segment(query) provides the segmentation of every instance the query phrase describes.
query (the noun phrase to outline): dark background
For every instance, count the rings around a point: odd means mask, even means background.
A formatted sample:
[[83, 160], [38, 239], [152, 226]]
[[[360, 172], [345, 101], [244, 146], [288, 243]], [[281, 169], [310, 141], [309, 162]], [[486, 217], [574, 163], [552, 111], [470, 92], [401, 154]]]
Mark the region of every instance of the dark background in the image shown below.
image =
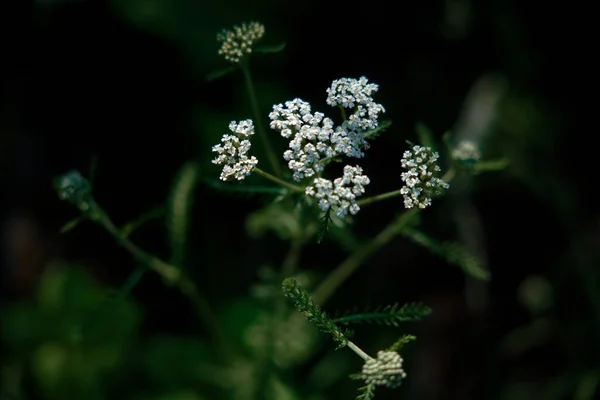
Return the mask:
[[[64, 223], [78, 214], [75, 208], [59, 200], [52, 187], [52, 178], [74, 168], [87, 175], [94, 158], [98, 163], [93, 185], [96, 199], [119, 225], [164, 202], [175, 174], [184, 162], [194, 159], [204, 165], [203, 178], [218, 177], [218, 169], [210, 164], [210, 147], [218, 141], [229, 121], [251, 117], [240, 74], [206, 83], [203, 77], [226, 63], [217, 56], [216, 32], [245, 21], [258, 20], [266, 26], [265, 44], [287, 43], [284, 52], [253, 57], [253, 71], [265, 115], [272, 104], [300, 96], [318, 109], [325, 108], [325, 90], [334, 78], [366, 76], [381, 87], [375, 99], [384, 105], [393, 127], [373, 143], [362, 166], [371, 178], [371, 194], [395, 189], [399, 186], [400, 160], [406, 140], [417, 141], [414, 125], [422, 121], [439, 140], [445, 131], [461, 131], [461, 116], [477, 114], [469, 106], [501, 92], [492, 123], [480, 132], [484, 158], [507, 157], [511, 163], [507, 170], [485, 174], [457, 186], [423, 215], [424, 230], [441, 239], [472, 239], [493, 276], [489, 283], [475, 282], [458, 269], [400, 237], [376, 254], [343, 286], [328, 307], [344, 309], [353, 305], [422, 300], [434, 309], [432, 316], [412, 329], [419, 337], [411, 360], [407, 358], [409, 386], [405, 399], [591, 399], [599, 376], [600, 281], [598, 269], [599, 221], [594, 179], [589, 176], [596, 160], [582, 124], [585, 98], [579, 94], [590, 78], [584, 59], [586, 52], [567, 5], [499, 0], [491, 1], [452, 0], [397, 3], [383, 2], [319, 2], [150, 0], [98, 1], [34, 1], [31, 10], [32, 34], [17, 38], [11, 29], [3, 29], [2, 78], [3, 96], [0, 111], [0, 180], [3, 227], [2, 296], [6, 304], [32, 297], [38, 277], [52, 259], [81, 263], [99, 282], [118, 287], [133, 269], [131, 259], [102, 229], [87, 222], [64, 236], [57, 232]], [[190, 243], [189, 267], [207, 297], [217, 305], [246, 295], [261, 263], [279, 264], [286, 245], [271, 235], [260, 241], [247, 236], [243, 219], [263, 203], [255, 198], [236, 198], [201, 185], [197, 189]], [[162, 285], [158, 278], [147, 275], [132, 296], [145, 310], [142, 334], [189, 333], [191, 315], [186, 301]], [[360, 212], [353, 227], [359, 238], [375, 235], [401, 206], [394, 200]], [[307, 269], [322, 273], [336, 266], [345, 252], [328, 242], [329, 249], [310, 247], [303, 256]], [[168, 251], [161, 221], [150, 223], [132, 237], [139, 245], [163, 257]], [[532, 311], [522, 299], [529, 293], [550, 302], [542, 311]], [[459, 220], [470, 214], [479, 229], [465, 231]], [[538, 293], [539, 283], [551, 293], [550, 300]], [[1, 16], [9, 27], [10, 13]]]

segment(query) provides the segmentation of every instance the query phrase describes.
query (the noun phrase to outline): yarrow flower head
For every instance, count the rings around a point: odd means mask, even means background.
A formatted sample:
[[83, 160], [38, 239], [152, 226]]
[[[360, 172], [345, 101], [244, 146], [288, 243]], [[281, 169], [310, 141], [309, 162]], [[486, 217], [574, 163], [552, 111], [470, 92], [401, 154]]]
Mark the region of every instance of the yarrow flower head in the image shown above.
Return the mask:
[[343, 122], [341, 126], [335, 127], [333, 121], [320, 112], [312, 112], [310, 104], [298, 98], [281, 104], [274, 105], [273, 110], [269, 115], [271, 128], [280, 132], [282, 137], [290, 139], [289, 148], [284, 154], [284, 159], [288, 162], [288, 166], [293, 173], [293, 179], [298, 182], [307, 177], [311, 177], [323, 170], [326, 163], [335, 157], [343, 155], [350, 157], [360, 158], [364, 156], [363, 150], [369, 146], [365, 138], [365, 132], [377, 127], [378, 123], [377, 116], [384, 111], [382, 106], [373, 102], [371, 94], [379, 89], [376, 84], [368, 84], [366, 78], [362, 77], [358, 80], [345, 78], [334, 81], [332, 85], [328, 90], [328, 104], [354, 108], [354, 112]]
[[232, 121], [228, 128], [235, 134], [224, 134], [221, 140], [221, 144], [213, 146], [212, 151], [219, 154], [212, 162], [219, 165], [224, 165], [223, 169], [220, 176], [221, 180], [226, 181], [236, 179], [241, 181], [247, 177], [258, 163], [258, 160], [253, 156], [249, 158], [247, 154], [251, 147], [251, 143], [249, 139], [254, 133], [254, 126], [252, 120], [249, 119], [238, 122]]
[[366, 361], [363, 366], [360, 378], [364, 380], [366, 384], [375, 384], [381, 386], [385, 386], [389, 388], [398, 388], [407, 375], [402, 367], [403, 359], [397, 352], [391, 351], [379, 351], [376, 359], [371, 358]]
[[217, 35], [217, 40], [222, 43], [218, 53], [219, 55], [223, 55], [227, 61], [234, 63], [239, 63], [242, 59], [242, 58], [251, 53], [253, 44], [263, 36], [265, 31], [264, 25], [257, 22], [251, 22], [247, 24], [245, 22], [240, 26], [234, 26], [233, 30], [224, 30]]
[[319, 206], [323, 211], [327, 211], [332, 207], [337, 207], [336, 214], [341, 217], [351, 214], [356, 215], [360, 209], [356, 202], [356, 198], [360, 196], [364, 193], [364, 186], [368, 185], [370, 181], [366, 175], [362, 175], [362, 168], [348, 165], [344, 167], [343, 176], [332, 181], [326, 179], [320, 178], [315, 179], [312, 186], [307, 186], [305, 190], [306, 195], [315, 198], [319, 200]]
[[474, 142], [466, 140], [462, 140], [458, 145], [452, 152], [452, 156], [460, 165], [464, 167], [469, 168], [473, 167], [479, 160], [481, 158], [481, 154], [478, 147]]
[[369, 83], [367, 78], [363, 76], [358, 79], [347, 78], [343, 78], [333, 81], [331, 86], [327, 90], [327, 104], [334, 106], [339, 106], [346, 108], [353, 109], [354, 112], [350, 115], [345, 123], [345, 128], [353, 131], [360, 130], [364, 131], [373, 129], [377, 127], [379, 114], [385, 112], [384, 107], [373, 100], [372, 94], [378, 91], [379, 87], [377, 84]]
[[400, 165], [408, 171], [401, 173], [401, 178], [404, 184], [400, 192], [404, 198], [404, 206], [409, 209], [415, 207], [423, 209], [431, 205], [431, 197], [441, 194], [442, 189], [448, 189], [449, 184], [438, 177], [441, 168], [436, 163], [439, 157], [438, 152], [433, 152], [431, 148], [422, 146], [415, 145], [411, 150], [404, 152]]

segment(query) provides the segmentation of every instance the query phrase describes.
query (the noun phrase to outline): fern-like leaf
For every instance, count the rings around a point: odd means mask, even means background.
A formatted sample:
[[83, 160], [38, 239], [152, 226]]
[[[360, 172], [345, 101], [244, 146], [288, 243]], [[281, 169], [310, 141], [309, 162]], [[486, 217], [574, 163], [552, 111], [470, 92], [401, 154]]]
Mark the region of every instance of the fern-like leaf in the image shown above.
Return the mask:
[[356, 400], [371, 400], [375, 398], [375, 390], [376, 386], [374, 383], [370, 383], [358, 389], [359, 394], [356, 398]]
[[431, 309], [420, 303], [408, 303], [401, 306], [397, 302], [396, 304], [379, 307], [372, 311], [366, 311], [359, 313], [355, 313], [336, 318], [332, 321], [345, 325], [354, 324], [374, 324], [397, 327], [401, 322], [415, 321], [419, 320], [431, 313]]
[[172, 264], [178, 266], [183, 265], [187, 241], [187, 237], [190, 220], [190, 214], [192, 209], [194, 189], [196, 185], [199, 173], [199, 165], [195, 162], [188, 162], [181, 167], [174, 181], [168, 201], [167, 210], [167, 225], [171, 250]]
[[318, 233], [317, 232], [317, 237], [316, 239], [318, 244], [320, 244], [324, 238], [326, 234], [329, 229], [329, 225], [332, 221], [331, 214], [330, 216], [331, 208], [330, 208], [326, 211], [325, 211], [321, 218], [321, 222]]
[[391, 126], [392, 122], [388, 120], [384, 120], [386, 121], [381, 121], [375, 129], [365, 132], [364, 137], [364, 139], [373, 139], [379, 136]]
[[330, 335], [338, 344], [337, 349], [344, 347], [348, 342], [351, 332], [341, 330], [332, 320], [313, 300], [304, 288], [297, 284], [296, 279], [288, 278], [283, 281], [282, 286], [285, 296], [291, 299], [296, 308], [305, 315], [308, 321], [315, 324], [319, 330]]
[[452, 242], [440, 242], [430, 237], [424, 233], [412, 227], [407, 226], [401, 232], [404, 236], [410, 239], [414, 242], [427, 248], [434, 253], [443, 258], [449, 263], [459, 267], [467, 274], [475, 278], [486, 281], [490, 280], [490, 273], [480, 262], [477, 258], [465, 249], [460, 243]]
[[412, 341], [416, 340], [416, 336], [408, 334], [405, 334], [400, 337], [394, 344], [387, 349], [389, 351], [399, 352], [405, 345]]

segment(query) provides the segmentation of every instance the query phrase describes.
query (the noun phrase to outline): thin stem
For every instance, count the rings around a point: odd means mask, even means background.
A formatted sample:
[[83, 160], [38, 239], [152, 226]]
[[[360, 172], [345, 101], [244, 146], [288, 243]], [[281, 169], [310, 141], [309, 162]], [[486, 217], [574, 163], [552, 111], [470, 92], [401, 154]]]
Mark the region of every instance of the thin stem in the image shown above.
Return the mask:
[[367, 354], [355, 344], [351, 341], [347, 341], [347, 346], [363, 359], [365, 362], [373, 358], [371, 357]]
[[252, 171], [276, 183], [293, 191], [300, 192], [304, 192], [305, 189], [299, 186], [291, 184], [281, 179], [262, 170], [256, 167], [252, 170]]
[[157, 273], [162, 277], [166, 284], [177, 287], [183, 295], [189, 299], [199, 318], [213, 339], [222, 349], [225, 354], [229, 357], [231, 353], [223, 341], [216, 320], [207, 300], [200, 294], [194, 282], [180, 269], [143, 250], [129, 240], [127, 236], [113, 223], [105, 212], [94, 202], [88, 204], [89, 208], [90, 218], [104, 227], [118, 242], [122, 246], [138, 261]]
[[363, 261], [386, 244], [403, 229], [403, 228], [420, 210], [415, 208], [403, 213], [384, 229], [371, 241], [358, 247], [349, 257], [335, 268], [321, 283], [314, 292], [313, 297], [316, 303], [323, 305], [335, 291], [350, 275], [356, 271]]
[[[322, 305], [326, 302], [339, 286], [360, 267], [363, 261], [382, 247], [403, 230], [406, 225], [416, 216], [420, 209], [413, 208], [400, 215], [386, 227], [371, 241], [360, 246], [332, 271], [321, 283], [314, 292], [313, 297], [314, 301]], [[445, 182], [450, 182], [455, 175], [455, 170], [451, 167], [442, 178]]]
[[356, 201], [356, 204], [362, 207], [378, 201], [384, 200], [392, 198], [401, 196], [401, 194], [400, 190], [396, 190], [394, 191], [393, 191], [374, 196], [369, 197]]
[[243, 73], [247, 91], [249, 96], [256, 127], [256, 129], [261, 140], [274, 173], [277, 177], [281, 177], [282, 173], [278, 159], [268, 138], [262, 119], [257, 98], [252, 79], [248, 62], [241, 62], [241, 69]]

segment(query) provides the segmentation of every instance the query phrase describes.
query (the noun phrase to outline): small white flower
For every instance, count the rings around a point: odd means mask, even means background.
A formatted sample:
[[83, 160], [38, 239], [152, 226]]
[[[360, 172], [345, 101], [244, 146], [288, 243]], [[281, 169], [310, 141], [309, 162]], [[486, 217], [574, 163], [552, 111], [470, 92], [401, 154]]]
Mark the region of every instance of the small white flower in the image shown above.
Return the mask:
[[361, 379], [365, 380], [365, 384], [374, 384], [391, 388], [397, 388], [407, 376], [402, 367], [403, 359], [397, 352], [391, 351], [379, 351], [376, 359], [371, 358], [364, 363], [361, 374]]
[[462, 165], [466, 167], [471, 167], [477, 163], [481, 157], [481, 154], [478, 147], [474, 142], [466, 140], [462, 140], [455, 148], [452, 153], [452, 157]]
[[322, 178], [315, 178], [312, 186], [307, 186], [304, 193], [308, 196], [313, 197], [319, 200], [319, 206], [323, 211], [327, 211], [332, 207], [336, 207], [336, 214], [341, 217], [351, 214], [356, 215], [360, 209], [356, 202], [356, 198], [362, 195], [365, 191], [364, 186], [368, 185], [370, 181], [366, 175], [362, 175], [362, 168], [347, 165], [344, 168], [343, 176], [332, 181]]
[[442, 189], [448, 189], [449, 184], [438, 177], [441, 168], [435, 163], [439, 157], [438, 153], [433, 151], [428, 147], [414, 145], [411, 151], [405, 151], [401, 163], [402, 167], [408, 170], [400, 175], [404, 185], [399, 192], [403, 195], [405, 208], [409, 208], [418, 207], [423, 209], [431, 205], [431, 197], [441, 194]]
[[248, 157], [247, 154], [251, 147], [251, 143], [249, 139], [254, 133], [254, 128], [253, 121], [249, 119], [238, 122], [232, 121], [228, 128], [235, 134], [224, 134], [221, 140], [221, 144], [213, 146], [212, 151], [219, 155], [211, 162], [215, 164], [223, 165], [223, 169], [220, 176], [220, 180], [227, 181], [236, 179], [241, 181], [247, 177], [258, 163], [258, 161], [254, 156]]
[[264, 25], [256, 22], [251, 22], [248, 24], [244, 23], [240, 26], [234, 26], [233, 30], [224, 30], [217, 35], [217, 40], [222, 43], [218, 53], [219, 55], [223, 55], [226, 60], [235, 63], [239, 63], [243, 57], [251, 53], [253, 44], [264, 35], [265, 30]]

